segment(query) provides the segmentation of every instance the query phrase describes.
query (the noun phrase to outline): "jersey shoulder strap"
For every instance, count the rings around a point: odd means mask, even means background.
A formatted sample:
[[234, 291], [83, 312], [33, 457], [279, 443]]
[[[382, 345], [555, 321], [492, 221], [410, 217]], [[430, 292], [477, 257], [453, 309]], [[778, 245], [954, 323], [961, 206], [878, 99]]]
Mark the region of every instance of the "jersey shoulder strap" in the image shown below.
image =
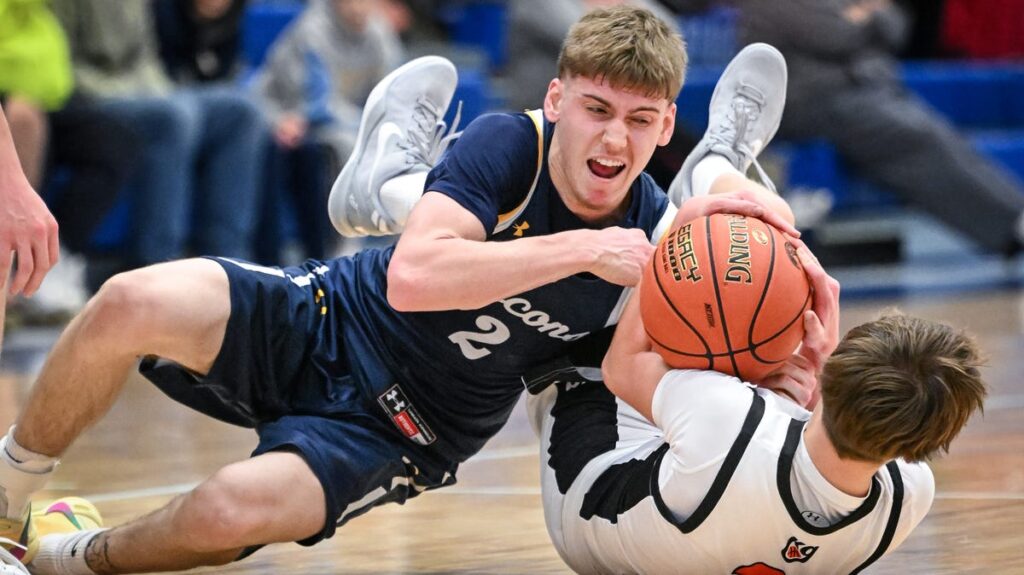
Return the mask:
[[513, 209], [498, 216], [498, 221], [493, 231], [496, 234], [510, 227], [515, 220], [519, 217], [526, 208], [530, 201], [536, 189], [543, 166], [544, 154], [544, 124], [543, 111], [540, 109], [527, 111], [526, 113], [533, 122], [537, 133], [538, 144], [537, 165], [534, 179], [530, 188], [524, 199]]

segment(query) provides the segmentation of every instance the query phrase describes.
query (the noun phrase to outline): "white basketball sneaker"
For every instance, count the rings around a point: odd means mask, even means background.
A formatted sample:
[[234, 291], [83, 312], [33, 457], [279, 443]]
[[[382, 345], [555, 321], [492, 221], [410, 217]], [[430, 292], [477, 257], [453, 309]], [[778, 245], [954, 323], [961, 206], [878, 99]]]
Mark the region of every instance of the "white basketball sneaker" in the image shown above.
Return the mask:
[[381, 80], [368, 97], [363, 113], [354, 150], [331, 189], [328, 206], [331, 221], [342, 235], [349, 237], [386, 235], [400, 233], [405, 217], [397, 221], [381, 201], [380, 190], [384, 183], [399, 176], [429, 171], [456, 133], [446, 135], [443, 119], [457, 86], [457, 74], [454, 64], [439, 56], [428, 56], [416, 59], [400, 67]]
[[678, 206], [686, 199], [692, 197], [692, 171], [702, 158], [712, 153], [725, 157], [744, 175], [753, 163], [763, 184], [774, 192], [776, 188], [755, 158], [778, 131], [786, 99], [787, 71], [785, 59], [779, 51], [767, 44], [757, 43], [746, 47], [734, 57], [718, 81], [709, 106], [709, 126], [702, 139], [688, 156], [668, 190], [671, 201]]

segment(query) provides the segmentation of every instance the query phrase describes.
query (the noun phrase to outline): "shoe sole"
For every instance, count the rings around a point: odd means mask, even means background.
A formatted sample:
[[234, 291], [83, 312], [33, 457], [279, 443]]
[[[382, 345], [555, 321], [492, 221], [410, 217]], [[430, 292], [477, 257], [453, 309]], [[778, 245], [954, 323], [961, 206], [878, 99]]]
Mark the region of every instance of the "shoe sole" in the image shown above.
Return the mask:
[[[365, 236], [349, 224], [344, 214], [348, 207], [348, 200], [351, 189], [349, 182], [355, 170], [355, 163], [350, 159], [359, 157], [362, 153], [366, 134], [376, 129], [385, 115], [386, 109], [376, 110], [378, 103], [383, 100], [391, 86], [397, 78], [414, 69], [426, 66], [440, 65], [454, 67], [448, 59], [438, 56], [425, 56], [411, 61], [401, 66], [390, 73], [376, 85], [367, 98], [356, 139], [356, 145], [338, 176], [329, 197], [329, 215], [332, 223], [339, 233], [347, 237], [360, 237]], [[335, 200], [335, 190], [339, 190], [339, 197]], [[334, 209], [337, 204], [345, 209]]]

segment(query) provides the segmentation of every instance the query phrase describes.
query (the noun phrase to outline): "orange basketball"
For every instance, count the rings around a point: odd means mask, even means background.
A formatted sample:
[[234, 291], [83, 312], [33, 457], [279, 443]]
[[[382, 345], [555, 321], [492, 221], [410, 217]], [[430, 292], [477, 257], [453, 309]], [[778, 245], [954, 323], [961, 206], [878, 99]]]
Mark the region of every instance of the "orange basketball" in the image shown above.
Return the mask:
[[804, 336], [802, 315], [811, 305], [810, 286], [793, 246], [778, 230], [760, 220], [733, 214], [717, 214], [692, 221], [669, 232], [659, 243], [651, 263], [645, 271], [640, 293], [641, 312], [645, 328], [657, 351], [671, 367], [679, 368], [711, 369], [737, 376], [748, 381], [760, 379], [791, 355]]

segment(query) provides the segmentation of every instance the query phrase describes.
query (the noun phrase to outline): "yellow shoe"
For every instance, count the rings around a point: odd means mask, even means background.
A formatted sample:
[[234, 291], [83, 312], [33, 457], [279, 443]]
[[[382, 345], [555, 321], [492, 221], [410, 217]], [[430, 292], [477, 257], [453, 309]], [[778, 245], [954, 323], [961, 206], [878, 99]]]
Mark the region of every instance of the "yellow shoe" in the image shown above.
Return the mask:
[[34, 512], [33, 517], [34, 528], [38, 537], [54, 534], [73, 532], [99, 528], [102, 524], [102, 519], [99, 512], [93, 504], [84, 499], [76, 497], [66, 497], [55, 501], [45, 508], [42, 513]]
[[6, 550], [16, 559], [24, 563], [28, 563], [38, 550], [38, 538], [30, 513], [26, 512], [24, 519], [19, 520], [0, 518], [0, 540], [0, 547]]

